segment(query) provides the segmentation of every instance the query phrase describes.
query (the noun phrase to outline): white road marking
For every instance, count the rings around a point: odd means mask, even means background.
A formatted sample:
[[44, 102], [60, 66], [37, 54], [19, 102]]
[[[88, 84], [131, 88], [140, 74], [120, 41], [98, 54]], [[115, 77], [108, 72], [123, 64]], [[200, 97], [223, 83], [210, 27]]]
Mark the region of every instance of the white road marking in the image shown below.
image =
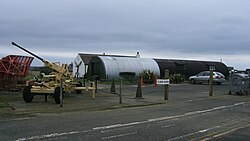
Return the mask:
[[148, 123], [148, 121], [142, 121], [140, 122], [136, 122], [121, 124], [110, 125], [106, 126], [98, 127], [93, 128], [93, 130], [103, 130], [113, 128], [123, 127], [128, 126], [141, 124]]
[[90, 130], [79, 131], [65, 132], [59, 133], [45, 134], [47, 135], [34, 136], [23, 138], [18, 138], [16, 141], [30, 140], [35, 139], [41, 139], [53, 137], [65, 136], [66, 135], [79, 134], [88, 132], [92, 132], [96, 130], [104, 130], [108, 129], [124, 127], [129, 126], [143, 124], [153, 122], [155, 122], [167, 120], [171, 120], [176, 119], [181, 117], [192, 116], [194, 115], [206, 113], [219, 110], [225, 109], [229, 108], [243, 105], [250, 102], [243, 102], [239, 103], [236, 103], [231, 105], [215, 107], [213, 108], [200, 111], [194, 111], [186, 113], [179, 115], [171, 116], [167, 116], [150, 119], [144, 121], [140, 121], [128, 123], [118, 124], [110, 125], [99, 127], [95, 127]]
[[238, 130], [241, 129], [245, 128], [250, 126], [250, 124], [249, 124], [236, 128], [230, 130], [219, 134], [217, 134], [209, 138], [203, 139], [205, 141], [217, 138], [221, 136], [225, 135]]
[[160, 127], [163, 128], [167, 128], [175, 126], [175, 124], [169, 124], [171, 125], [167, 125]]
[[[198, 132], [195, 132], [184, 135], [169, 139], [168, 141], [181, 140], [188, 140], [183, 138], [185, 138], [196, 134], [204, 133], [215, 129], [216, 129], [220, 128], [224, 126], [228, 126], [236, 123], [241, 122], [245, 120], [248, 121], [249, 118], [245, 118], [241, 120], [232, 120], [227, 122], [229, 123], [226, 123], [213, 127], [197, 131]], [[204, 139], [202, 140], [210, 140], [215, 138], [213, 137], [218, 137], [229, 133], [239, 129], [249, 126], [250, 124], [246, 124], [248, 125], [244, 125], [243, 127], [239, 127], [234, 129], [227, 132], [222, 133], [220, 134], [214, 135], [211, 137]]]
[[126, 136], [137, 134], [137, 132], [130, 132], [132, 133], [127, 133], [123, 134], [115, 135], [107, 137], [103, 137], [102, 140], [110, 139], [115, 138]]
[[131, 128], [135, 127], [134, 126], [131, 126], [127, 127], [120, 128], [108, 130], [102, 130], [101, 133], [114, 132], [112, 131], [125, 130]]
[[114, 125], [110, 125], [106, 126], [98, 127], [93, 128], [93, 130], [101, 130], [113, 128], [120, 127], [123, 125], [121, 124], [116, 124]]
[[24, 118], [20, 118], [14, 119], [12, 120], [14, 121], [27, 120], [34, 119], [34, 117], [33, 117], [28, 117]]
[[89, 132], [92, 130], [85, 130], [83, 131], [73, 131], [69, 132], [55, 133], [43, 135], [37, 136], [27, 137], [23, 138], [19, 138], [15, 141], [21, 141], [32, 140], [36, 140], [48, 138], [63, 136], [68, 135], [77, 134]]
[[179, 140], [193, 135], [201, 133], [204, 133], [217, 128], [220, 128], [220, 126], [218, 126], [214, 127], [205, 129], [195, 132], [180, 136], [167, 140], [170, 141]]
[[0, 120], [0, 122], [11, 121], [15, 121], [28, 120], [36, 118], [34, 117], [28, 117], [24, 118], [18, 118], [12, 119]]

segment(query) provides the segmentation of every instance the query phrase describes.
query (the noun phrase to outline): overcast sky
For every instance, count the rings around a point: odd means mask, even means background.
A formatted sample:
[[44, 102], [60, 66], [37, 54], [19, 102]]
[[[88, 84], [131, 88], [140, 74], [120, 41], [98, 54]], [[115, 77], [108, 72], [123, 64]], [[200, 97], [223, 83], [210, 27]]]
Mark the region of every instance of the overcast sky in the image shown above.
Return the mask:
[[[250, 0], [0, 0], [0, 58], [10, 54], [28, 55], [11, 45], [12, 40], [17, 43], [44, 58], [51, 61], [60, 61], [66, 63], [73, 62], [78, 52], [87, 53], [99, 53], [114, 54], [135, 55], [138, 50], [142, 57], [200, 60], [217, 61], [222, 60], [226, 65], [235, 67], [237, 69], [243, 69], [250, 68]], [[32, 65], [39, 65], [39, 61], [35, 61]]]

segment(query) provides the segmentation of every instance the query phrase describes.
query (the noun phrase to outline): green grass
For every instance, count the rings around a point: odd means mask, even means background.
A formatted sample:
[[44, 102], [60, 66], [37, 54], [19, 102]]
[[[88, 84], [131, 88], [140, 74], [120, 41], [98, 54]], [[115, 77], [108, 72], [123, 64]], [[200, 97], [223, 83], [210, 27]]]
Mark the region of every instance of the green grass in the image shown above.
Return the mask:
[[2, 108], [11, 107], [9, 103], [12, 102], [20, 101], [24, 99], [22, 99], [22, 94], [20, 93], [13, 93], [9, 92], [7, 93], [3, 92], [5, 93], [0, 92], [1, 93], [0, 96], [0, 108]]
[[1, 98], [0, 99], [0, 108], [3, 108], [10, 107], [10, 106], [6, 101]]

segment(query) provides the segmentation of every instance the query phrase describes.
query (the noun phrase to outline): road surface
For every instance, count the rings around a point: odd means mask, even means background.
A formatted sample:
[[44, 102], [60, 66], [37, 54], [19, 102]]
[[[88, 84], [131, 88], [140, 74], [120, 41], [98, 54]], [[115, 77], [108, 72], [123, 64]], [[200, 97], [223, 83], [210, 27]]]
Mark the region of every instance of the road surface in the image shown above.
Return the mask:
[[188, 100], [177, 101], [169, 102], [165, 104], [150, 106], [139, 107], [99, 111], [85, 112], [79, 111], [75, 112], [59, 113], [36, 114], [36, 117], [28, 117], [13, 119], [4, 119], [0, 121], [0, 136], [1, 140], [15, 140], [19, 141], [26, 140], [88, 140], [95, 141], [105, 140], [123, 141], [132, 140], [155, 141], [164, 140], [171, 141], [194, 140], [249, 140], [250, 136], [250, 96], [222, 95], [212, 97], [206, 97]]

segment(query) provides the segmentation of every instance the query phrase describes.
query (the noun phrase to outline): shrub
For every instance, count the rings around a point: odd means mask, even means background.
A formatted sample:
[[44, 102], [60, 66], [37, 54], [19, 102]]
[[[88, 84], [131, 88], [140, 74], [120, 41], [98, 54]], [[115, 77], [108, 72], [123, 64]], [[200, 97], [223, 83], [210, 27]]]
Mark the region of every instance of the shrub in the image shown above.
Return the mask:
[[156, 75], [154, 72], [146, 69], [142, 71], [138, 76], [138, 77], [142, 77], [143, 79], [145, 84], [153, 84], [154, 82], [154, 78]]
[[130, 81], [128, 82], [132, 82], [131, 83], [136, 81], [136, 76], [135, 72], [121, 72], [119, 73], [120, 77], [121, 77], [125, 80]]
[[181, 74], [171, 74], [170, 77], [170, 82], [175, 84], [184, 82], [185, 80], [185, 76]]

